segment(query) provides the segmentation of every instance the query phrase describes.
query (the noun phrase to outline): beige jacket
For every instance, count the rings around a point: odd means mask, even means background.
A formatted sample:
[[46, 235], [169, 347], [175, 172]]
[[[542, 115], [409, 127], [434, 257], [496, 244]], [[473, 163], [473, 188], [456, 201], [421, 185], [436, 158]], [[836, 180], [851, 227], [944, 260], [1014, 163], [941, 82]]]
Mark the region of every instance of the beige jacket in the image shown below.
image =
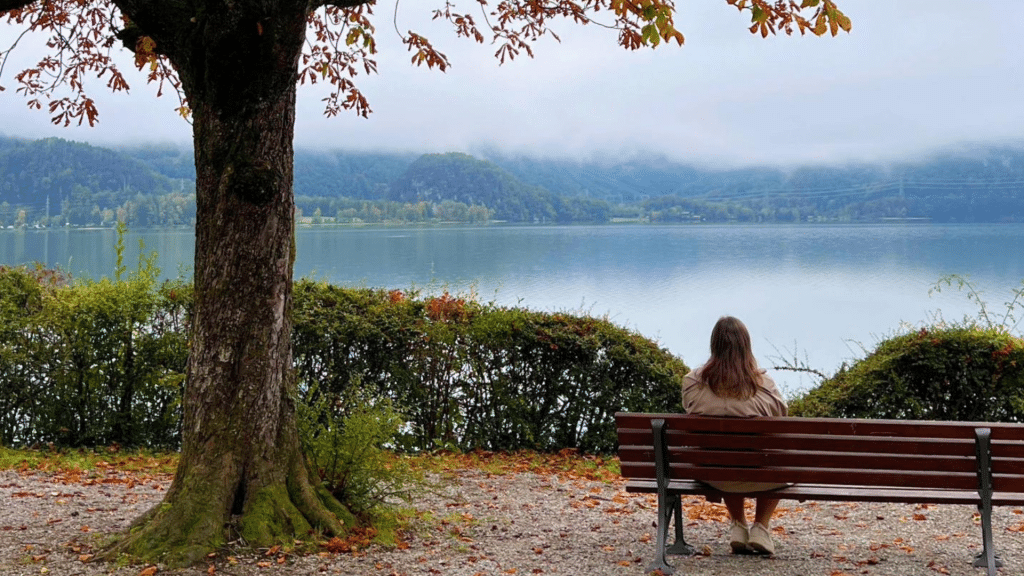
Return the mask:
[[[698, 368], [685, 376], [682, 389], [683, 404], [686, 412], [699, 415], [748, 417], [759, 416], [787, 416], [788, 407], [771, 378], [762, 372], [761, 385], [753, 397], [745, 400], [723, 398], [716, 395], [702, 382], [700, 376], [702, 368]], [[763, 482], [709, 481], [706, 483], [721, 491], [735, 493], [758, 493], [778, 489], [789, 485]]]
[[745, 400], [718, 397], [702, 382], [700, 377], [703, 366], [687, 374], [684, 379], [682, 389], [683, 406], [687, 413], [712, 416], [732, 416], [741, 417], [764, 416], [787, 416], [788, 407], [778, 390], [774, 381], [766, 374], [762, 373], [762, 382], [755, 395]]

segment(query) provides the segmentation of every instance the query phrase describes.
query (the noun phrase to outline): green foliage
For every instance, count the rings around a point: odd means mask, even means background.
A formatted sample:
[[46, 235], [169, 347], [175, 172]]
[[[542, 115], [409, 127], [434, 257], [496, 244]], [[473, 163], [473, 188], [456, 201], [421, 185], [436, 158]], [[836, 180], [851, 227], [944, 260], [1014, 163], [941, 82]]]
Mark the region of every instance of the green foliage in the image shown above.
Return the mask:
[[[614, 450], [614, 411], [679, 411], [679, 382], [688, 369], [681, 361], [646, 338], [601, 319], [500, 307], [446, 294], [427, 298], [395, 291], [344, 288], [303, 279], [294, 286], [293, 344], [300, 405], [316, 415], [306, 429], [328, 483], [338, 490], [360, 493], [371, 502], [378, 497], [338, 462], [326, 459], [352, 453], [351, 442], [413, 450], [440, 447], [498, 450], [578, 448], [589, 452]], [[51, 442], [61, 446], [143, 445], [155, 448], [175, 448], [180, 439], [181, 402], [188, 351], [188, 319], [192, 309], [192, 285], [178, 281], [158, 286], [151, 257], [144, 257], [131, 273], [119, 259], [115, 279], [64, 284], [61, 276], [44, 270], [0, 269], [0, 440], [9, 446]], [[364, 422], [371, 412], [380, 422]], [[405, 416], [396, 434], [399, 411]], [[372, 463], [371, 453], [357, 457]]]
[[0, 443], [10, 444], [32, 419], [40, 387], [45, 383], [43, 372], [49, 357], [49, 342], [41, 325], [45, 316], [44, 309], [52, 293], [66, 286], [67, 278], [59, 272], [36, 268], [16, 267], [0, 267]]
[[404, 174], [389, 187], [388, 199], [401, 202], [429, 202], [443, 206], [446, 201], [468, 207], [483, 206], [493, 211], [495, 218], [512, 222], [606, 222], [610, 209], [606, 202], [589, 199], [567, 200], [541, 187], [525, 184], [495, 164], [464, 154], [425, 154], [411, 164]]
[[581, 448], [586, 451], [613, 451], [615, 444], [614, 411], [680, 410], [679, 384], [687, 369], [684, 363], [646, 338], [601, 319], [500, 307], [446, 294], [424, 298], [395, 291], [341, 288], [324, 283], [302, 281], [295, 283], [293, 343], [300, 388], [343, 396], [355, 381], [404, 408], [413, 427], [401, 445], [406, 448], [427, 449], [442, 446], [496, 450]]
[[929, 292], [929, 296], [933, 293], [940, 293], [944, 287], [951, 287], [955, 286], [957, 290], [965, 293], [967, 298], [976, 305], [978, 310], [975, 318], [967, 317], [963, 319], [964, 324], [979, 325], [986, 328], [1008, 332], [1013, 332], [1024, 318], [1017, 316], [1021, 313], [1017, 308], [1024, 308], [1024, 280], [1021, 281], [1021, 285], [1011, 291], [1012, 299], [1004, 303], [1004, 310], [1001, 315], [989, 310], [989, 306], [981, 291], [974, 286], [967, 277], [954, 274], [941, 277]]
[[925, 328], [885, 340], [868, 356], [790, 403], [792, 415], [866, 418], [1024, 422], [1024, 341], [998, 328], [961, 325], [957, 326]]
[[12, 225], [24, 212], [24, 224], [44, 226], [83, 225], [110, 225], [117, 221], [127, 221], [136, 226], [190, 224], [194, 219], [194, 195], [180, 182], [173, 182], [138, 159], [112, 150], [54, 138], [33, 141], [16, 139], [0, 138], [0, 225]]
[[181, 398], [187, 354], [187, 319], [190, 309], [190, 288], [175, 282], [157, 288], [158, 271], [153, 264], [154, 256], [142, 256], [136, 270], [128, 273], [122, 262], [124, 228], [120, 229], [116, 280], [82, 281], [68, 285], [58, 273], [20, 268], [0, 270], [0, 299], [0, 311], [4, 327], [0, 332], [0, 440], [5, 444], [51, 443], [63, 446], [92, 446], [114, 444], [168, 448], [176, 447], [180, 439]]
[[345, 399], [335, 394], [321, 393], [317, 387], [307, 391], [306, 401], [298, 404], [299, 433], [304, 452], [325, 487], [354, 513], [371, 516], [377, 514], [388, 501], [396, 498], [408, 501], [415, 489], [424, 485], [422, 474], [414, 471], [407, 460], [395, 457], [390, 450], [405, 424], [405, 419], [390, 400], [376, 398], [356, 384], [347, 391]]

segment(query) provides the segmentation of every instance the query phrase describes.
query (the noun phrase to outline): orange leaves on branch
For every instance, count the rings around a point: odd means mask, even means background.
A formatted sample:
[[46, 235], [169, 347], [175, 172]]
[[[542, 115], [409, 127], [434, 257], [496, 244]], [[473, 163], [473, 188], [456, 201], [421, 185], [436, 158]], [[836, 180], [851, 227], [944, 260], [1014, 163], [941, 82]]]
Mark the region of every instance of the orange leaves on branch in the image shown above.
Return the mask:
[[156, 44], [149, 36], [142, 36], [137, 39], [135, 50], [135, 61], [137, 68], [141, 70], [148, 62], [152, 71], [157, 69], [158, 56], [155, 52]]
[[[725, 0], [740, 11], [747, 10], [751, 11], [751, 21], [750, 32], [766, 37], [770, 34], [774, 35], [780, 30], [789, 35], [798, 30], [801, 35], [810, 32], [818, 36], [828, 33], [835, 37], [841, 29], [849, 34], [852, 28], [851, 20], [840, 11], [833, 0], [803, 0], [799, 3], [794, 0]], [[808, 10], [812, 11], [809, 15], [805, 15]]]
[[367, 117], [371, 111], [368, 101], [356, 87], [352, 79], [361, 72], [369, 74], [377, 72], [377, 65], [373, 57], [377, 51], [374, 35], [376, 30], [369, 19], [372, 14], [372, 5], [365, 4], [344, 10], [329, 6], [309, 14], [307, 20], [309, 28], [306, 45], [300, 64], [298, 80], [301, 84], [323, 81], [333, 86], [331, 92], [325, 99], [325, 114], [329, 117], [337, 115], [342, 109], [353, 110], [360, 116]]
[[[672, 0], [502, 0], [492, 7], [484, 0], [475, 0], [481, 13], [475, 17], [469, 13], [456, 11], [454, 1], [448, 0], [443, 8], [432, 11], [432, 19], [449, 21], [457, 37], [469, 38], [481, 44], [488, 39], [497, 47], [494, 54], [501, 64], [524, 53], [533, 57], [533, 44], [547, 35], [559, 42], [559, 37], [549, 25], [558, 18], [579, 25], [592, 24], [619, 31], [618, 43], [629, 50], [647, 46], [654, 47], [665, 41], [673, 41], [681, 45], [685, 38], [674, 26], [675, 7]], [[602, 10], [608, 13], [607, 22], [600, 18]], [[417, 48], [423, 41], [417, 39]]]
[[426, 304], [426, 313], [429, 318], [436, 322], [465, 322], [469, 317], [469, 311], [466, 306], [467, 302], [464, 298], [459, 298], [451, 296], [446, 290], [441, 296], [430, 298]]
[[[110, 57], [120, 37], [131, 44], [139, 70], [148, 69], [147, 81], [158, 83], [158, 96], [167, 82], [179, 96], [178, 113], [187, 119], [191, 112], [179, 80], [160, 46], [122, 15], [113, 0], [48, 0], [4, 13], [8, 22], [49, 34], [49, 54], [34, 67], [15, 76], [31, 108], [41, 109], [45, 102], [56, 124], [95, 123], [98, 115], [94, 102], [86, 94], [86, 79], [91, 75], [106, 80], [106, 87], [114, 91], [127, 90], [129, 85]], [[502, 63], [524, 53], [532, 57], [535, 43], [546, 37], [561, 41], [550, 25], [559, 20], [576, 25], [592, 24], [617, 31], [620, 46], [633, 50], [673, 42], [682, 45], [685, 39], [674, 24], [675, 0], [490, 0], [462, 0], [473, 8], [469, 11], [456, 9], [456, 0], [445, 0], [442, 8], [431, 10], [432, 19], [449, 22], [456, 36], [496, 45], [494, 56]], [[373, 2], [368, 1], [344, 8], [326, 4], [308, 14], [306, 47], [301, 57], [297, 78], [299, 84], [325, 82], [331, 86], [331, 93], [324, 99], [326, 116], [333, 116], [345, 109], [366, 117], [371, 111], [368, 102], [352, 81], [359, 73], [372, 74], [377, 72]], [[751, 31], [766, 36], [778, 31], [836, 35], [839, 30], [851, 31], [850, 21], [831, 0], [725, 0], [731, 6], [751, 12]], [[423, 35], [410, 32], [401, 36], [414, 64], [446, 71], [451, 62]], [[10, 51], [0, 51], [0, 74]], [[262, 24], [256, 23], [256, 32], [263, 34]]]
[[[19, 10], [5, 12], [7, 23], [20, 25], [29, 31], [48, 34], [48, 54], [33, 67], [16, 74], [15, 79], [19, 84], [18, 92], [28, 97], [28, 107], [40, 109], [45, 101], [53, 122], [67, 126], [74, 122], [80, 125], [85, 122], [94, 125], [99, 116], [94, 102], [86, 93], [86, 78], [106, 79], [106, 87], [114, 91], [128, 90], [128, 84], [112, 59], [111, 54], [116, 45], [113, 23], [120, 22], [119, 12], [111, 0], [87, 2], [76, 0], [51, 0], [31, 4]], [[16, 47], [17, 42], [0, 53], [0, 71], [10, 51]]]
[[447, 70], [449, 63], [446, 55], [435, 49], [428, 39], [410, 31], [407, 36], [403, 37], [403, 42], [413, 54], [411, 62], [417, 66], [426, 64], [427, 68], [437, 68], [443, 72]]

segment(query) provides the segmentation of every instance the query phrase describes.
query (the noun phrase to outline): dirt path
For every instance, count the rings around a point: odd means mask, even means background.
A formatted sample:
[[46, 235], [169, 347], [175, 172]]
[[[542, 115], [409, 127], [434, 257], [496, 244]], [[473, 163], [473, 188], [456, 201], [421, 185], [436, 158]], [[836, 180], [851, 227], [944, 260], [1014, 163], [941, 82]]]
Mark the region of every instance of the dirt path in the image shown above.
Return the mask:
[[[528, 472], [492, 475], [473, 469], [454, 472], [442, 494], [424, 496], [415, 505], [426, 517], [401, 547], [304, 555], [221, 553], [207, 565], [184, 571], [154, 573], [193, 576], [208, 574], [288, 576], [315, 574], [379, 575], [384, 576], [445, 575], [460, 576], [566, 574], [594, 576], [643, 575], [653, 552], [654, 498], [628, 495], [617, 484]], [[723, 509], [695, 498], [687, 505], [687, 540], [703, 551], [701, 556], [671, 560], [680, 567], [678, 574], [708, 575], [839, 576], [872, 575], [982, 575], [984, 571], [970, 567], [971, 557], [980, 550], [980, 531], [971, 508], [959, 506], [926, 507], [898, 505], [783, 503], [774, 527], [777, 553], [772, 559], [730, 555]], [[14, 576], [47, 574], [63, 576], [140, 575], [147, 567], [121, 567], [87, 561], [94, 548], [160, 499], [170, 482], [169, 475], [128, 476], [111, 469], [91, 477], [0, 471], [0, 574]], [[1024, 515], [1020, 509], [999, 508], [994, 523], [997, 548], [1006, 563], [1002, 575], [1024, 575]]]

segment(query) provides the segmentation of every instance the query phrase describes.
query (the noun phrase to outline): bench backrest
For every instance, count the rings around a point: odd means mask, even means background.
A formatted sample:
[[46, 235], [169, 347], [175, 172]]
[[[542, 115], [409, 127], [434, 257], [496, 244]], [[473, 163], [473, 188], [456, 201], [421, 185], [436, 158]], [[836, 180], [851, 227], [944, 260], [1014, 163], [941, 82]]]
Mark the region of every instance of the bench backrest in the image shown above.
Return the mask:
[[655, 443], [650, 422], [658, 418], [665, 421], [664, 445], [668, 479], [727, 480], [868, 486], [879, 487], [977, 490], [979, 481], [975, 430], [982, 428], [991, 429], [991, 466], [994, 492], [1024, 492], [1024, 424], [809, 418], [738, 418], [664, 414], [620, 413], [616, 415], [622, 475], [629, 479], [656, 479]]

